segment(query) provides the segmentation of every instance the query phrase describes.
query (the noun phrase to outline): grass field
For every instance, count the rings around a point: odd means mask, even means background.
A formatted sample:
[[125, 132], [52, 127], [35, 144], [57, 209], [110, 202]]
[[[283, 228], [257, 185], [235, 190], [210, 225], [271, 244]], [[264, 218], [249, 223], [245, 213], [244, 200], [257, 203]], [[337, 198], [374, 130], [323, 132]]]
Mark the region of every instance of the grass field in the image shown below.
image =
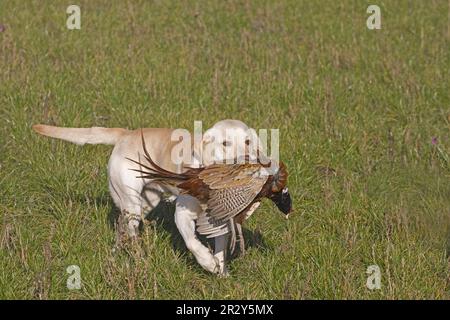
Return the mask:
[[[450, 98], [450, 41], [448, 0], [412, 1], [273, 1], [75, 1], [81, 8], [81, 30], [66, 29], [68, 1], [29, 1], [9, 0], [0, 2], [0, 131], [0, 298], [7, 299], [212, 299], [400, 299], [450, 299], [449, 243], [450, 209]], [[37, 136], [30, 127], [36, 123], [81, 127], [178, 127], [192, 129], [194, 120], [202, 120], [205, 128], [224, 118], [240, 119], [255, 128], [280, 128], [281, 157], [288, 165], [295, 212], [288, 222], [267, 200], [245, 226], [248, 254], [229, 262], [231, 277], [222, 280], [201, 270], [175, 231], [170, 205], [162, 209], [164, 218], [148, 224], [141, 237], [141, 249], [112, 253], [115, 235], [109, 218], [114, 207], [107, 188], [106, 168], [111, 146], [81, 146]], [[367, 5], [376, 4], [381, 7], [382, 30], [367, 30]], [[381, 268], [381, 290], [368, 290], [366, 268], [375, 264]], [[81, 267], [82, 290], [67, 290], [68, 265]]]

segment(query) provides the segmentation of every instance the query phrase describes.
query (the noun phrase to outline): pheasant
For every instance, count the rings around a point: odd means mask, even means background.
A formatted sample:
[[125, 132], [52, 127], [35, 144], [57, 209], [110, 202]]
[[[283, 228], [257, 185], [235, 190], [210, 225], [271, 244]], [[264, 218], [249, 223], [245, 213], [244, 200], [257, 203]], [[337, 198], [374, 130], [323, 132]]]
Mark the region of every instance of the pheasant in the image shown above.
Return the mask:
[[[274, 169], [271, 161], [266, 165], [259, 163], [227, 164], [215, 164], [198, 168], [189, 168], [186, 172], [178, 174], [164, 169], [157, 165], [150, 156], [146, 148], [144, 139], [142, 135], [142, 142], [145, 159], [152, 165], [150, 166], [129, 158], [127, 159], [139, 165], [143, 170], [131, 169], [141, 174], [138, 178], [148, 178], [172, 185], [180, 189], [181, 193], [188, 194], [197, 198], [205, 209], [196, 222], [197, 232], [209, 238], [213, 238], [231, 232], [230, 248], [233, 253], [235, 247], [236, 239], [235, 225], [240, 226], [245, 219], [247, 210], [263, 198], [269, 198], [274, 202], [281, 212], [285, 214], [287, 218], [292, 209], [291, 198], [286, 184], [288, 175], [286, 167], [282, 161], [278, 167]], [[240, 237], [242, 242], [242, 229], [239, 228]]]

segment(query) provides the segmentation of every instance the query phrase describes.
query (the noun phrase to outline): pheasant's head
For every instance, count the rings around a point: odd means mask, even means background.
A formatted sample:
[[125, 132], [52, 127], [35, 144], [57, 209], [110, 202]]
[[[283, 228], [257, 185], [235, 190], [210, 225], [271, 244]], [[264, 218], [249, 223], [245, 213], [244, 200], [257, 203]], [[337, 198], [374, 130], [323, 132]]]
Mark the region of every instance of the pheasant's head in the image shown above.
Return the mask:
[[287, 187], [285, 187], [285, 188], [278, 192], [274, 193], [270, 196], [270, 199], [275, 203], [279, 210], [287, 216], [292, 210], [292, 201]]
[[287, 215], [292, 211], [292, 201], [287, 186], [287, 181], [288, 175], [286, 167], [283, 162], [280, 162], [279, 168], [273, 176], [270, 199], [274, 202], [281, 212]]

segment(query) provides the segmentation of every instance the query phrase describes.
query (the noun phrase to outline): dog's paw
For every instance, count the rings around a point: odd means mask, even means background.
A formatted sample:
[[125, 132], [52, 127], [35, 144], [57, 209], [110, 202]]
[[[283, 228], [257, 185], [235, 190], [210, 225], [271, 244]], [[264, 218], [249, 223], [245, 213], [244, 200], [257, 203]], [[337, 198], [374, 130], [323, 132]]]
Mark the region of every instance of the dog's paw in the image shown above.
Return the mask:
[[207, 255], [203, 254], [202, 256], [198, 256], [196, 257], [199, 264], [206, 270], [214, 274], [219, 274], [220, 272], [220, 265], [219, 260], [215, 257], [214, 257], [209, 251]]
[[212, 259], [210, 263], [209, 264], [209, 270], [212, 273], [216, 274], [220, 274], [221, 270], [220, 262], [219, 259], [211, 255], [212, 257]]
[[224, 267], [224, 269], [218, 273], [218, 277], [221, 278], [226, 278], [230, 277], [230, 274], [226, 267]]

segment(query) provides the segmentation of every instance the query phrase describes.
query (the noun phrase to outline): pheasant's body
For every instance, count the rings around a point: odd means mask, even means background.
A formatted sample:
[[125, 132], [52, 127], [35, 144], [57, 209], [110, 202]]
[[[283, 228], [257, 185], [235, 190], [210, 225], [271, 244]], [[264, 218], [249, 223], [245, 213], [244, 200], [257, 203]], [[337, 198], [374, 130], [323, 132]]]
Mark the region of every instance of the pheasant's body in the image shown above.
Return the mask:
[[287, 177], [287, 172], [283, 163], [275, 170], [269, 165], [248, 163], [240, 164], [216, 164], [200, 168], [191, 168], [186, 172], [179, 174], [168, 171], [158, 166], [151, 158], [146, 150], [144, 140], [143, 145], [145, 156], [151, 167], [131, 159], [130, 160], [141, 165], [142, 170], [135, 170], [142, 174], [141, 178], [149, 178], [173, 185], [190, 195], [196, 197], [203, 205], [205, 209], [196, 222], [198, 232], [208, 237], [216, 237], [231, 232], [234, 237], [234, 223], [242, 224], [246, 217], [246, 211], [255, 203], [266, 197], [274, 201], [280, 209], [287, 215], [291, 210], [291, 200], [286, 187]]

